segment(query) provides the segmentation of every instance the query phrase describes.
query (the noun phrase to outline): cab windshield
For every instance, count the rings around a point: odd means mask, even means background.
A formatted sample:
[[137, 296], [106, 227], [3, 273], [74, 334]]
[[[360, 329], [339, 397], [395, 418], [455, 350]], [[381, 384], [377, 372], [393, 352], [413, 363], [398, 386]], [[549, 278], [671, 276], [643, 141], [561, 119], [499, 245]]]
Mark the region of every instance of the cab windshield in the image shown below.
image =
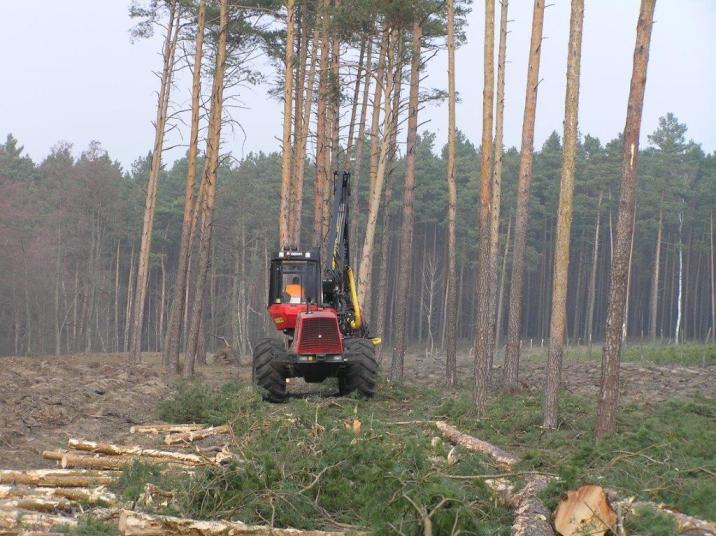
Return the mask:
[[311, 303], [319, 302], [318, 289], [319, 276], [317, 262], [304, 260], [272, 260], [269, 303], [306, 304], [310, 298]]

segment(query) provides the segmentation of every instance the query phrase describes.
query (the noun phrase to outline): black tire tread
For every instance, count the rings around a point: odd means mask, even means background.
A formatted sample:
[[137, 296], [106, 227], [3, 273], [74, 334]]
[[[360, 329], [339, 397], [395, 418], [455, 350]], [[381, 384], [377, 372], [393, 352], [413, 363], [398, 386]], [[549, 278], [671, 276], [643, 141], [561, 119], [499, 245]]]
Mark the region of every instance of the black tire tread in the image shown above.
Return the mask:
[[285, 378], [278, 369], [273, 366], [273, 361], [283, 356], [285, 352], [283, 343], [276, 339], [268, 338], [262, 340], [254, 347], [252, 375], [254, 383], [265, 390], [264, 398], [272, 402], [284, 402], [287, 396]]
[[339, 389], [341, 395], [347, 395], [357, 391], [360, 396], [367, 398], [372, 398], [375, 394], [378, 371], [378, 364], [374, 357], [375, 351], [373, 343], [370, 340], [362, 338], [346, 339], [344, 342], [344, 350], [345, 358], [348, 363], [348, 367], [339, 378]]

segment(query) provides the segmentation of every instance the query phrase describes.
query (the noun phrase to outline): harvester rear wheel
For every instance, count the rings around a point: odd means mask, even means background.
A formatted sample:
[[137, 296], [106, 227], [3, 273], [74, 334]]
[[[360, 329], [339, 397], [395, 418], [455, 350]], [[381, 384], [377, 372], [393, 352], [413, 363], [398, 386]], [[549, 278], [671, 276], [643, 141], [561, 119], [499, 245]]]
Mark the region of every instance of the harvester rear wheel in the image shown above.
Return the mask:
[[346, 370], [338, 377], [339, 389], [340, 395], [347, 395], [355, 391], [365, 398], [372, 398], [375, 393], [375, 389], [377, 381], [378, 364], [374, 357], [375, 351], [374, 345], [369, 339], [358, 338], [354, 339], [346, 339], [344, 342], [344, 350], [345, 358], [348, 364]]
[[252, 377], [254, 383], [265, 390], [264, 398], [272, 402], [284, 402], [287, 396], [286, 380], [284, 375], [278, 362], [286, 357], [286, 352], [283, 343], [277, 339], [267, 338], [262, 340], [254, 347]]

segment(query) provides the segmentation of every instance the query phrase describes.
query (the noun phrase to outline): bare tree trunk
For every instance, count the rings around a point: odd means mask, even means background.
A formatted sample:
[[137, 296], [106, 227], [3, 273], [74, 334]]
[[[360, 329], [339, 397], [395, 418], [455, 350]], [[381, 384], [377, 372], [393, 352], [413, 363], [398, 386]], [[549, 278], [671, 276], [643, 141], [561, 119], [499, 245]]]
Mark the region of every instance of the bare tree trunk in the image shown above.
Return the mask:
[[535, 118], [537, 95], [538, 90], [544, 8], [544, 0], [534, 0], [532, 30], [523, 123], [519, 173], [517, 188], [517, 198], [510, 292], [507, 340], [503, 380], [503, 388], [508, 391], [514, 391], [518, 384], [522, 307], [528, 210], [532, 172]]
[[446, 384], [454, 387], [457, 383], [457, 367], [456, 363], [457, 341], [457, 326], [456, 317], [457, 313], [456, 232], [456, 217], [457, 193], [455, 176], [456, 130], [455, 105], [456, 101], [455, 78], [455, 25], [454, 0], [447, 0], [448, 52], [448, 148], [447, 171], [448, 206], [448, 248], [447, 255], [448, 261], [446, 285], [446, 313], [445, 317], [446, 335]]
[[601, 217], [601, 206], [604, 192], [600, 192], [597, 207], [597, 214], [595, 228], [593, 252], [592, 265], [590, 277], [588, 296], [587, 327], [587, 333], [586, 337], [588, 342], [589, 350], [589, 354], [591, 355], [593, 335], [594, 313], [596, 297], [596, 288], [597, 272], [599, 249], [600, 225]]
[[502, 346], [503, 311], [504, 295], [507, 270], [507, 260], [509, 256], [510, 239], [511, 231], [512, 218], [511, 215], [508, 219], [508, 224], [503, 255], [502, 266], [497, 304], [496, 323], [495, 334], [498, 348]]
[[[393, 175], [397, 145], [397, 138], [399, 122], [399, 116], [401, 93], [401, 83], [403, 67], [402, 61], [403, 51], [403, 41], [400, 37], [396, 51], [396, 72], [395, 79], [399, 82], [394, 85], [392, 97], [393, 101], [392, 107], [393, 111], [392, 119], [393, 123], [390, 131], [388, 160], [382, 223], [382, 233], [381, 237], [378, 298], [376, 309], [376, 331], [380, 336], [384, 336], [386, 332], [386, 307], [388, 288], [390, 249], [392, 235], [390, 221], [390, 208], [392, 200], [392, 189]], [[377, 357], [382, 361], [383, 351], [383, 345], [378, 347]]]
[[119, 332], [120, 297], [120, 264], [121, 240], [117, 240], [117, 244], [115, 264], [115, 281], [114, 304], [114, 332], [115, 338], [114, 349], [115, 353], [120, 351]]
[[677, 296], [677, 313], [674, 334], [674, 342], [677, 346], [680, 341], [680, 335], [682, 319], [683, 289], [683, 274], [684, 270], [683, 255], [683, 211], [680, 211], [678, 215], [678, 240], [677, 244], [678, 252], [678, 281], [677, 285], [678, 289]]
[[174, 57], [180, 25], [177, 10], [177, 0], [171, 0], [169, 20], [164, 44], [163, 59], [163, 65], [155, 126], [155, 137], [150, 171], [149, 175], [137, 274], [135, 294], [130, 336], [130, 363], [136, 363], [140, 361], [141, 355], [142, 332], [149, 271], [149, 261], [151, 246], [158, 181], [160, 170], [170, 93], [174, 68]]
[[[383, 92], [385, 81], [385, 65], [389, 39], [389, 28], [385, 27], [382, 33], [382, 37], [378, 55], [378, 61], [375, 78], [376, 82], [373, 99], [370, 134], [370, 150], [368, 199], [369, 204], [372, 197], [375, 185], [378, 165], [380, 144], [379, 143], [380, 117]], [[356, 263], [357, 274], [360, 279], [360, 272], [363, 268], [362, 263]], [[357, 218], [357, 213], [352, 215], [354, 222]]]
[[495, 134], [493, 146], [494, 160], [492, 175], [492, 204], [490, 228], [490, 252], [488, 273], [490, 278], [489, 285], [489, 319], [487, 351], [488, 370], [492, 369], [494, 358], [496, 338], [497, 279], [498, 279], [497, 267], [499, 248], [499, 239], [501, 204], [501, 180], [503, 153], [504, 109], [506, 47], [508, 16], [508, 0], [501, 0], [500, 25], [500, 34], [498, 54], [496, 109], [495, 122]]
[[372, 182], [368, 203], [368, 213], [358, 279], [358, 293], [360, 305], [367, 311], [371, 311], [372, 302], [372, 275], [374, 246], [378, 215], [387, 166], [390, 146], [391, 134], [394, 124], [391, 96], [396, 82], [396, 75], [394, 67], [394, 55], [389, 49], [398, 33], [392, 28], [386, 43], [387, 67], [385, 71], [385, 94], [383, 99], [383, 139], [381, 143], [374, 176]]
[[397, 292], [394, 327], [394, 341], [390, 377], [394, 381], [402, 381], [404, 370], [404, 358], [406, 350], [406, 337], [408, 313], [408, 295], [412, 271], [414, 218], [415, 174], [415, 149], [417, 137], [420, 72], [421, 58], [421, 40], [422, 28], [419, 20], [414, 23], [412, 40], [407, 142], [405, 162], [405, 174], [403, 192], [403, 210], [402, 215], [399, 266], [403, 267], [396, 275]]
[[619, 374], [622, 337], [621, 333], [625, 309], [627, 278], [630, 243], [632, 235], [639, 139], [654, 9], [656, 0], [642, 0], [638, 22], [631, 83], [624, 136], [623, 174], [621, 179], [620, 198], [609, 290], [609, 299], [605, 332], [605, 342], [603, 351], [601, 383], [595, 437], [599, 439], [616, 432], [616, 417], [619, 394]]
[[494, 77], [494, 37], [495, 7], [494, 0], [485, 0], [483, 105], [480, 180], [479, 249], [477, 276], [477, 300], [478, 300], [474, 346], [474, 385], [473, 400], [478, 412], [482, 413], [485, 409], [491, 371], [488, 349], [490, 338], [490, 280], [492, 207], [492, 149], [493, 127]]
[[710, 266], [711, 272], [710, 276], [711, 282], [711, 335], [712, 343], [716, 342], [716, 280], [715, 267], [716, 261], [714, 239], [714, 224], [713, 211], [710, 212], [710, 233], [709, 237], [710, 247]]
[[[654, 265], [652, 280], [650, 302], [650, 320], [649, 325], [650, 337], [652, 344], [656, 344], [657, 332], [658, 291], [659, 289], [659, 278], [661, 249], [663, 218], [663, 207], [660, 203], [658, 224], [657, 231], [657, 237], [655, 250]], [[663, 194], [662, 196], [662, 204], [663, 202]]]
[[213, 226], [213, 215], [218, 174], [221, 134], [222, 112], [228, 25], [228, 0], [220, 0], [220, 15], [219, 36], [217, 46], [207, 143], [206, 160], [202, 180], [204, 192], [201, 208], [200, 239], [196, 281], [189, 334], [187, 342], [187, 355], [184, 376], [193, 376], [195, 359], [199, 350], [199, 341], [206, 281], [209, 268]]
[[61, 271], [62, 262], [61, 261], [61, 227], [58, 223], [57, 232], [56, 256], [55, 277], [54, 302], [54, 321], [55, 343], [55, 355], [61, 355], [61, 338], [60, 305], [60, 293]]
[[367, 35], [363, 35], [361, 42], [355, 82], [354, 83], [354, 91], [351, 106], [351, 113], [348, 136], [346, 146], [343, 163], [343, 169], [348, 170], [352, 154], [354, 141], [355, 124], [360, 93], [360, 88], [362, 77], [366, 48], [366, 43], [371, 41]]
[[[364, 145], [365, 133], [367, 118], [367, 114], [372, 76], [372, 35], [368, 39], [366, 55], [363, 93], [361, 107], [361, 113], [355, 151], [355, 159], [353, 168], [353, 172], [351, 208], [350, 237], [351, 243], [349, 248], [353, 251], [357, 251], [357, 238], [356, 234], [357, 230], [359, 209], [359, 201], [360, 197], [359, 192]], [[357, 265], [357, 261], [352, 264]]]
[[[123, 352], [129, 352], [129, 337], [131, 322], [131, 317], [133, 309], [133, 301], [135, 282], [135, 264], [134, 260], [135, 254], [135, 250], [134, 243], [132, 243], [130, 258], [130, 266], [127, 285], [127, 290], [125, 314], [125, 318], [123, 338]], [[75, 302], [75, 312], [77, 308], [77, 306]]]
[[[305, 89], [305, 98], [301, 98], [303, 106], [302, 113], [297, 114], [296, 125], [300, 124], [300, 131], [296, 135], [296, 147], [294, 157], [294, 179], [292, 183], [293, 188], [292, 213], [289, 220], [289, 227], [292, 244], [297, 246], [300, 242], [302, 215], [304, 172], [306, 157], [306, 148], [309, 131], [311, 112], [313, 101], [313, 93], [316, 69], [318, 58], [318, 46], [319, 36], [318, 27], [316, 24], [313, 34], [312, 57]], [[303, 50], [303, 55], [300, 61], [305, 64], [307, 51], [307, 43]], [[303, 87], [296, 87], [297, 97], [303, 92]]]
[[629, 305], [630, 301], [632, 272], [633, 261], [634, 235], [634, 227], [636, 220], [636, 204], [635, 204], [632, 221], [632, 231], [630, 243], [628, 262], [627, 280], [626, 287], [626, 295], [625, 310], [622, 327], [622, 338], [623, 342], [626, 341], [628, 331], [629, 309], [630, 311]]
[[322, 243], [323, 235], [324, 192], [328, 184], [328, 171], [326, 167], [328, 138], [327, 134], [326, 115], [328, 92], [328, 66], [329, 56], [328, 19], [328, 0], [321, 0], [318, 10], [321, 21], [320, 40], [321, 44], [319, 70], [319, 79], [317, 109], [316, 138], [316, 172], [314, 186], [314, 207], [313, 236], [318, 245]]
[[288, 246], [290, 241], [289, 230], [289, 220], [291, 196], [291, 170], [293, 146], [291, 142], [292, 112], [292, 107], [294, 68], [294, 40], [295, 18], [295, 0], [285, 0], [287, 12], [286, 26], [285, 65], [284, 96], [282, 154], [282, 172], [279, 211], [279, 244], [281, 248]]
[[570, 236], [572, 220], [572, 209], [578, 125], [579, 93], [583, 21], [584, 17], [584, 0], [571, 0], [570, 31], [565, 102], [565, 112], [560, 193], [555, 242], [552, 302], [544, 409], [544, 427], [550, 429], [557, 428], [558, 408], [558, 393], [560, 384], [566, 321], [566, 308], [569, 268]]
[[182, 321], [185, 311], [185, 297], [187, 289], [187, 278], [190, 252], [191, 248], [191, 232], [194, 209], [194, 194], [198, 148], [199, 126], [201, 99], [201, 71], [203, 52], [204, 31], [206, 18], [206, 7], [205, 0], [201, 0], [199, 5], [196, 35], [192, 82], [191, 128], [187, 161], [187, 173], [185, 187], [185, 198], [179, 256], [170, 312], [162, 359], [164, 367], [168, 370], [171, 366], [177, 374], [179, 370], [179, 353], [182, 334]]
[[[330, 88], [329, 111], [331, 134], [330, 171], [329, 176], [332, 176], [334, 171], [338, 171], [339, 134], [340, 124], [340, 40], [338, 31], [334, 31], [331, 41], [331, 65]], [[328, 215], [330, 203], [330, 198], [324, 211]], [[334, 0], [334, 7], [340, 6], [340, 0]], [[328, 224], [325, 225], [327, 230]]]

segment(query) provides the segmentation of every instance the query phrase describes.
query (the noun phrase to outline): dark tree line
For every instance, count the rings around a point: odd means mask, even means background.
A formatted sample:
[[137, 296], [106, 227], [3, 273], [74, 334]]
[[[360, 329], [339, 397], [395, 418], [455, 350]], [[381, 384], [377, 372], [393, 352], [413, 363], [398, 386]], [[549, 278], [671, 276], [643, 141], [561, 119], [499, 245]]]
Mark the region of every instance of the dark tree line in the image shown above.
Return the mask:
[[[6, 355], [114, 351], [128, 350], [127, 318], [132, 304], [142, 207], [152, 156], [141, 157], [126, 171], [95, 142], [78, 157], [68, 144], [58, 144], [42, 162], [33, 162], [11, 135], [0, 147], [0, 353]], [[649, 145], [640, 151], [626, 326], [628, 339], [654, 339], [666, 343], [705, 340], [713, 335], [714, 209], [716, 205], [716, 154], [707, 154], [687, 137], [686, 127], [668, 113], [649, 137]], [[276, 223], [281, 182], [281, 155], [259, 153], [235, 163], [224, 158], [220, 169], [200, 344], [209, 352], [227, 347], [243, 355], [270, 330], [265, 313], [267, 260], [278, 243]], [[584, 134], [577, 147], [566, 331], [568, 344], [602, 341], [623, 149], [620, 137], [606, 143]], [[437, 358], [443, 354], [446, 342], [447, 194], [445, 183], [447, 147], [438, 155], [433, 133], [422, 132], [415, 145], [415, 223], [407, 313], [408, 345]], [[543, 345], [548, 341], [556, 218], [562, 150], [560, 137], [554, 132], [535, 153], [527, 242], [522, 344]], [[145, 350], [162, 350], [181, 237], [187, 159], [181, 158], [160, 172], [143, 341]], [[457, 334], [463, 348], [473, 339], [478, 231], [474, 225], [479, 193], [480, 149], [457, 132], [455, 170], [457, 193]], [[503, 155], [499, 251], [498, 303], [509, 295], [510, 250], [504, 259], [506, 236], [512, 226], [519, 157], [517, 149], [507, 148]], [[396, 275], [406, 270], [398, 261], [403, 185], [394, 179], [388, 213], [378, 219], [376, 235], [387, 239], [386, 296], [396, 295]], [[385, 307], [383, 337], [388, 345], [392, 342], [395, 299], [375, 300], [368, 320], [378, 318], [378, 303]], [[314, 167], [307, 162], [303, 205], [312, 207]], [[312, 215], [303, 214], [303, 236], [312, 236]], [[498, 345], [503, 346], [507, 311], [503, 305]], [[396, 158], [392, 175], [403, 176], [405, 158]], [[367, 186], [359, 189], [360, 205], [367, 206]], [[365, 229], [365, 214], [361, 212], [357, 233]], [[374, 269], [374, 292], [377, 298], [379, 273]], [[196, 164], [201, 173], [203, 157]]]

